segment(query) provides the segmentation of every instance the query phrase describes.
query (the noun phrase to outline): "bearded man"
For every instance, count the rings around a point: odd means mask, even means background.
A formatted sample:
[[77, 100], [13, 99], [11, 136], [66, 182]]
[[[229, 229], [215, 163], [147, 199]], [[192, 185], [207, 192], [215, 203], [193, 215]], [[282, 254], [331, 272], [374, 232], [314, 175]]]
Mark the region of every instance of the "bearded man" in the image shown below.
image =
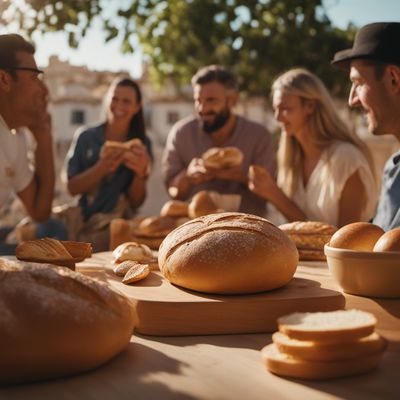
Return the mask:
[[[166, 186], [171, 197], [182, 200], [188, 199], [201, 190], [215, 191], [221, 194], [236, 194], [241, 196], [239, 211], [264, 216], [266, 212], [266, 201], [251, 192], [247, 186], [247, 178], [249, 166], [254, 164], [263, 166], [275, 177], [275, 150], [272, 137], [265, 127], [236, 114], [232, 111], [238, 101], [238, 86], [235, 76], [226, 68], [216, 65], [212, 65], [200, 69], [192, 78], [196, 116], [187, 118], [177, 122], [172, 128], [168, 136], [162, 162], [162, 171]], [[220, 170], [208, 168], [201, 157], [211, 147], [237, 147], [243, 154], [243, 160], [241, 165]]]

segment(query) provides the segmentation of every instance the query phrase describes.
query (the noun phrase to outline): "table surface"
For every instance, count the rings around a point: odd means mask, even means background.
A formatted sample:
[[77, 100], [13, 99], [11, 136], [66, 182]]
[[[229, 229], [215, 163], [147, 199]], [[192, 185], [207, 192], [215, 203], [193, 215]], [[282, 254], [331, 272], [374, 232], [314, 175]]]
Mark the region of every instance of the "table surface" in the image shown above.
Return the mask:
[[[378, 321], [376, 330], [388, 340], [388, 347], [378, 368], [370, 373], [352, 377], [323, 381], [310, 381], [282, 378], [269, 373], [262, 363], [260, 351], [265, 345], [271, 343], [271, 334], [263, 334], [165, 337], [133, 335], [127, 349], [107, 364], [93, 371], [73, 377], [33, 384], [4, 387], [0, 388], [0, 399], [47, 399], [51, 398], [64, 399], [130, 399], [134, 398], [159, 399], [308, 399], [389, 399], [397, 397], [396, 393], [400, 391], [400, 299], [376, 299], [359, 297], [345, 294], [347, 308], [357, 308], [374, 313]], [[325, 263], [311, 262], [302, 262], [296, 273], [296, 277], [312, 279], [329, 289], [340, 290], [330, 276]]]

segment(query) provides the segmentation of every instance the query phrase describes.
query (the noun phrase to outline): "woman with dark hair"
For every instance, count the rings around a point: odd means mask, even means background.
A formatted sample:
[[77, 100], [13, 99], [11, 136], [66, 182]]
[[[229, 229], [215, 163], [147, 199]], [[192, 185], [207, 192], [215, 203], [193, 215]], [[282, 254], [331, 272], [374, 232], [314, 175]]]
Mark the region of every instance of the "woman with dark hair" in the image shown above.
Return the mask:
[[[146, 181], [149, 174], [152, 154], [150, 140], [146, 135], [143, 114], [141, 92], [137, 83], [129, 78], [120, 78], [112, 83], [106, 98], [106, 108], [107, 116], [106, 121], [99, 125], [78, 130], [75, 136], [67, 157], [67, 183], [68, 191], [73, 195], [80, 195], [79, 203], [83, 224], [79, 231], [108, 227], [110, 220], [117, 217], [129, 217], [144, 201], [146, 194]], [[115, 144], [131, 141], [133, 139], [139, 139], [124, 148]], [[110, 142], [115, 145], [109, 147]], [[107, 247], [104, 245], [96, 247]]]

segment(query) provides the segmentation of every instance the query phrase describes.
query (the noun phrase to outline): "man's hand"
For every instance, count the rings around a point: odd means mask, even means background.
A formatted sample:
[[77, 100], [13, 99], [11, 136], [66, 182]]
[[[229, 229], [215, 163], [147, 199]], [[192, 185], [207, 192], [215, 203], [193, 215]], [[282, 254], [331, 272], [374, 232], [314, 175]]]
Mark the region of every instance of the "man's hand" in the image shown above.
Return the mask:
[[187, 178], [190, 180], [191, 184], [199, 184], [210, 180], [216, 177], [214, 171], [207, 170], [204, 165], [204, 161], [200, 158], [193, 158], [187, 168], [186, 173]]
[[242, 174], [241, 167], [242, 166], [236, 166], [232, 167], [226, 168], [219, 170], [218, 169], [215, 173], [215, 177], [219, 179], [234, 181], [245, 182], [247, 181], [246, 177]]

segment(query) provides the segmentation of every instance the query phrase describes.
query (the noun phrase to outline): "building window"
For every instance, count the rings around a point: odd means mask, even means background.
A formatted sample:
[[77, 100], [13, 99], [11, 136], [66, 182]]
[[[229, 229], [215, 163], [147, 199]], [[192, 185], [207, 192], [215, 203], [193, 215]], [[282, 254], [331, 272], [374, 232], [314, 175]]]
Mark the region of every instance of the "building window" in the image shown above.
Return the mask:
[[71, 124], [74, 125], [81, 125], [85, 123], [85, 111], [80, 109], [76, 109], [71, 111]]
[[168, 111], [167, 114], [167, 120], [168, 124], [172, 125], [173, 124], [179, 120], [179, 113], [175, 111]]

